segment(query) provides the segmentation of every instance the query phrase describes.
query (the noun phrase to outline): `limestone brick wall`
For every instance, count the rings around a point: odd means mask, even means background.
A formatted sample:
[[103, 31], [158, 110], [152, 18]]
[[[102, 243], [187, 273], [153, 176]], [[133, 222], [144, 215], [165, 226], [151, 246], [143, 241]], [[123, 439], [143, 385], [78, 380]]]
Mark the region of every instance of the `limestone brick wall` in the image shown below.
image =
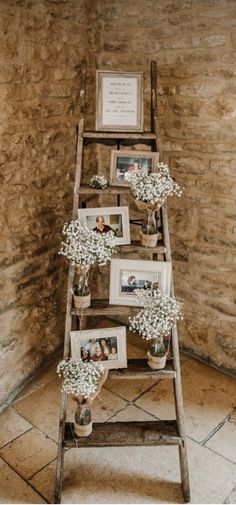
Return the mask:
[[[185, 299], [185, 319], [180, 332], [181, 345], [214, 364], [233, 371], [236, 363], [235, 310], [235, 164], [236, 105], [235, 89], [236, 3], [231, 0], [0, 0], [0, 97], [1, 226], [1, 246], [0, 380], [1, 386], [0, 403], [7, 399], [11, 393], [61, 345], [63, 337], [66, 279], [66, 264], [57, 254], [62, 225], [71, 215], [78, 113], [79, 63], [85, 57], [88, 63], [87, 114], [86, 128], [94, 128], [94, 85], [95, 68], [143, 70], [145, 74], [145, 127], [149, 129], [150, 63], [153, 58], [158, 61], [158, 102], [161, 157], [171, 165], [175, 177], [186, 187], [182, 199], [169, 199], [169, 208], [176, 292]], [[99, 159], [103, 160], [104, 152], [94, 149], [84, 164], [93, 172]]]
[[71, 215], [75, 161], [76, 131], [78, 116], [79, 62], [88, 57], [87, 34], [89, 23], [84, 0], [0, 0], [0, 89], [1, 103], [0, 108], [1, 220], [1, 271], [0, 284], [1, 292], [0, 333], [0, 382], [1, 386], [0, 403], [4, 400], [36, 369], [43, 364], [53, 351], [61, 345], [63, 338], [66, 278], [66, 264], [57, 254], [60, 242], [62, 225]]
[[[102, 48], [99, 62], [100, 68], [143, 69], [145, 73], [145, 92], [148, 101], [150, 62], [154, 58], [158, 63], [158, 103], [161, 158], [169, 163], [175, 177], [185, 188], [182, 199], [169, 199], [169, 213], [176, 293], [185, 299], [185, 320], [180, 328], [180, 341], [183, 348], [190, 350], [204, 359], [225, 369], [236, 371], [236, 300], [235, 289], [236, 241], [235, 206], [236, 184], [236, 89], [235, 85], [236, 67], [235, 59], [236, 37], [236, 2], [229, 0], [133, 0], [103, 0], [97, 2], [99, 17], [102, 22]], [[149, 124], [148, 111], [146, 106], [145, 120], [147, 129]]]

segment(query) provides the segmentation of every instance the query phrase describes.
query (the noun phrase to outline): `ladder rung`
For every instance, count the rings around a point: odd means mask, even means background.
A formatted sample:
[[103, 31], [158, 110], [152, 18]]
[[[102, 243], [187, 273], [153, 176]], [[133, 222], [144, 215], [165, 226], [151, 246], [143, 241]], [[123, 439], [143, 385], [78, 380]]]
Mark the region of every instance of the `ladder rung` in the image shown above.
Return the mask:
[[147, 359], [128, 359], [128, 368], [120, 369], [115, 370], [115, 369], [109, 371], [109, 378], [116, 380], [117, 379], [148, 379], [152, 378], [154, 379], [163, 378], [167, 378], [172, 379], [176, 377], [176, 373], [174, 369], [172, 360], [168, 360], [166, 365], [164, 369], [158, 370], [154, 370], [150, 368], [148, 364]]
[[[93, 299], [91, 305], [91, 306], [87, 308], [83, 308], [83, 316], [92, 316], [111, 315], [120, 315], [125, 316], [129, 315], [134, 310], [140, 310], [140, 306], [136, 306], [110, 305], [109, 300]], [[76, 315], [81, 316], [81, 309], [72, 308], [71, 313], [72, 315]]]
[[146, 247], [141, 245], [140, 241], [132, 241], [131, 244], [125, 245], [121, 245], [116, 247], [116, 249], [119, 253], [121, 249], [121, 251], [127, 253], [135, 252], [138, 253], [147, 253], [151, 254], [155, 253], [159, 254], [163, 254], [166, 252], [166, 248], [164, 247], [163, 243], [158, 245], [154, 247]]
[[168, 421], [151, 421], [139, 422], [135, 421], [127, 422], [117, 422], [93, 423], [93, 430], [90, 436], [84, 437], [77, 437], [74, 432], [73, 427], [73, 423], [65, 423], [65, 435], [64, 446], [69, 447], [90, 447], [123, 446], [144, 446], [167, 445], [180, 445], [181, 441], [176, 420], [170, 420]]
[[108, 195], [115, 194], [113, 195], [122, 194], [131, 194], [131, 190], [130, 187], [126, 186], [121, 187], [119, 186], [109, 186], [104, 189], [97, 189], [92, 187], [88, 185], [81, 185], [79, 189], [78, 190], [79, 194], [97, 194], [102, 195], [100, 194]]
[[150, 140], [154, 140], [157, 138], [156, 137], [155, 133], [151, 132], [139, 132], [135, 133], [127, 132], [102, 132], [88, 131], [84, 131], [83, 136], [84, 138], [89, 139], [133, 139], [137, 140], [141, 139]]

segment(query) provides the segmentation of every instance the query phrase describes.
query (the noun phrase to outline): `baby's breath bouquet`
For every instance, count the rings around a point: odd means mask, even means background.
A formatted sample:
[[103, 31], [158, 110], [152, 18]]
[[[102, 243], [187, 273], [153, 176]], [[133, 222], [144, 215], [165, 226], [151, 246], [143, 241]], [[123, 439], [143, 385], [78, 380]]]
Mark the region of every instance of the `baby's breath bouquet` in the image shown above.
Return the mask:
[[103, 176], [95, 175], [91, 178], [90, 182], [90, 186], [96, 189], [105, 189], [108, 185], [108, 181], [106, 177], [102, 175]]
[[167, 196], [172, 195], [181, 196], [182, 192], [182, 188], [178, 184], [171, 176], [170, 174], [168, 165], [160, 161], [157, 165], [158, 173], [151, 173], [148, 177], [146, 170], [137, 171], [129, 174], [128, 179], [135, 199], [150, 204], [155, 204], [163, 201]]
[[89, 267], [97, 262], [101, 266], [106, 264], [110, 261], [116, 245], [116, 237], [111, 234], [99, 234], [92, 230], [90, 230], [84, 222], [77, 218], [77, 219], [68, 224], [67, 222], [63, 228], [63, 233], [66, 237], [66, 241], [62, 243], [62, 247], [58, 253], [65, 256], [71, 261], [72, 265], [76, 264], [82, 267]]
[[91, 434], [92, 430], [92, 419], [90, 405], [89, 405], [99, 392], [108, 374], [108, 369], [105, 370], [103, 364], [100, 362], [84, 362], [80, 359], [70, 359], [72, 358], [63, 360], [58, 364], [57, 371], [58, 375], [63, 377], [63, 383], [62, 388], [67, 394], [71, 395], [74, 400], [77, 401], [77, 406], [75, 414], [74, 427], [75, 434], [79, 436], [87, 436]]
[[171, 176], [167, 164], [161, 162], [157, 164], [158, 172], [148, 175], [147, 170], [145, 169], [128, 174], [128, 179], [137, 207], [146, 213], [142, 223], [141, 240], [141, 244], [146, 247], [155, 247], [157, 243], [159, 236], [157, 222], [157, 212], [164, 203], [168, 195], [175, 195], [180, 196], [182, 192], [182, 188], [175, 181]]
[[62, 388], [66, 393], [85, 400], [93, 398], [96, 393], [98, 388], [98, 384], [101, 377], [104, 373], [104, 367], [101, 362], [84, 362], [79, 359], [65, 359], [58, 364], [57, 371], [60, 377], [63, 376], [63, 384]]
[[110, 260], [117, 244], [116, 237], [111, 233], [101, 234], [89, 229], [85, 223], [78, 218], [77, 219], [68, 224], [67, 222], [63, 228], [63, 234], [67, 237], [58, 253], [66, 257], [71, 261], [72, 265], [76, 265], [75, 269], [76, 273], [73, 291], [74, 299], [74, 306], [79, 309], [89, 307], [91, 302], [91, 297], [88, 280], [90, 266], [96, 263], [100, 266], [107, 264]]
[[144, 307], [133, 317], [129, 317], [129, 327], [132, 332], [137, 332], [145, 339], [152, 342], [148, 352], [149, 360], [149, 365], [153, 368], [164, 368], [160, 366], [159, 359], [166, 355], [171, 330], [175, 321], [179, 319], [183, 319], [182, 307], [182, 303], [175, 298], [168, 295], [158, 289], [149, 288], [146, 290], [140, 290], [138, 295], [140, 302]]

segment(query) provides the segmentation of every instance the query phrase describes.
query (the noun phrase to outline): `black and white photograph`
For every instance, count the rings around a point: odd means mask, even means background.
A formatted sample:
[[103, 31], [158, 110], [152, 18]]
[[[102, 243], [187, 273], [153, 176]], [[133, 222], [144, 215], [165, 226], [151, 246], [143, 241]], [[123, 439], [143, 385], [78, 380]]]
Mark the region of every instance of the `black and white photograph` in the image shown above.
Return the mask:
[[118, 259], [114, 258], [111, 260], [110, 271], [110, 286], [109, 303], [112, 304], [136, 306], [141, 306], [138, 296], [140, 290], [146, 290], [149, 288], [159, 289], [170, 295], [171, 279], [171, 262], [137, 260], [123, 259]]
[[78, 209], [78, 217], [84, 221], [90, 230], [92, 230], [99, 234], [105, 234], [109, 233], [117, 238], [117, 245], [130, 244], [130, 235], [129, 212], [129, 207], [108, 207], [104, 208], [94, 208]]
[[126, 338], [126, 327], [116, 327], [112, 328], [106, 328], [78, 331], [70, 331], [71, 351], [72, 358], [77, 359], [77, 358], [82, 359], [83, 362], [94, 362], [101, 361], [105, 368], [111, 369], [116, 368], [125, 368], [127, 365]]
[[129, 174], [143, 170], [146, 170], [148, 175], [158, 170], [157, 169], [158, 157], [158, 153], [154, 153], [147, 151], [123, 151], [111, 150], [111, 157], [110, 180], [111, 185], [125, 186], [129, 185], [129, 179], [128, 181]]

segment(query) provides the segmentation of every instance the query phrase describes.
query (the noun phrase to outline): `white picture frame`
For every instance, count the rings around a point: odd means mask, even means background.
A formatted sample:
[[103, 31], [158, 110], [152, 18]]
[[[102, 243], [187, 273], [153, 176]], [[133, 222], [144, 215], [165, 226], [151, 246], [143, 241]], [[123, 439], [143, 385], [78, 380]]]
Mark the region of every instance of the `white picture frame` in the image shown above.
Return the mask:
[[127, 131], [134, 132], [143, 132], [143, 72], [132, 72], [114, 71], [96, 70], [96, 131], [106, 131], [123, 132]]
[[138, 299], [138, 295], [133, 291], [147, 287], [151, 287], [153, 285], [170, 295], [171, 283], [171, 262], [152, 261], [121, 259], [112, 259], [110, 266], [110, 284], [109, 303], [115, 305], [142, 306]]
[[[96, 231], [100, 228], [102, 234], [102, 226], [101, 219], [103, 217], [106, 231], [103, 233], [113, 232], [116, 236], [117, 241], [117, 245], [121, 245], [130, 244], [130, 234], [129, 211], [129, 206], [121, 206], [119, 207], [106, 207], [92, 208], [78, 209], [78, 217], [87, 225], [89, 229]], [[98, 218], [99, 220], [97, 224]]]
[[159, 160], [159, 153], [157, 152], [146, 151], [124, 150], [116, 150], [112, 149], [111, 152], [110, 177], [110, 185], [123, 186], [130, 186], [129, 181], [125, 178], [127, 173], [130, 173], [144, 169], [146, 169], [149, 176], [152, 173], [157, 172], [157, 164]]
[[[86, 330], [72, 331], [70, 332], [71, 354], [72, 359], [82, 359], [85, 361], [101, 361], [105, 368], [109, 369], [126, 368], [127, 366], [126, 330], [125, 325], [120, 327], [101, 328]], [[106, 350], [101, 341], [106, 341]], [[88, 352], [91, 351], [88, 357], [85, 352], [85, 348]]]

